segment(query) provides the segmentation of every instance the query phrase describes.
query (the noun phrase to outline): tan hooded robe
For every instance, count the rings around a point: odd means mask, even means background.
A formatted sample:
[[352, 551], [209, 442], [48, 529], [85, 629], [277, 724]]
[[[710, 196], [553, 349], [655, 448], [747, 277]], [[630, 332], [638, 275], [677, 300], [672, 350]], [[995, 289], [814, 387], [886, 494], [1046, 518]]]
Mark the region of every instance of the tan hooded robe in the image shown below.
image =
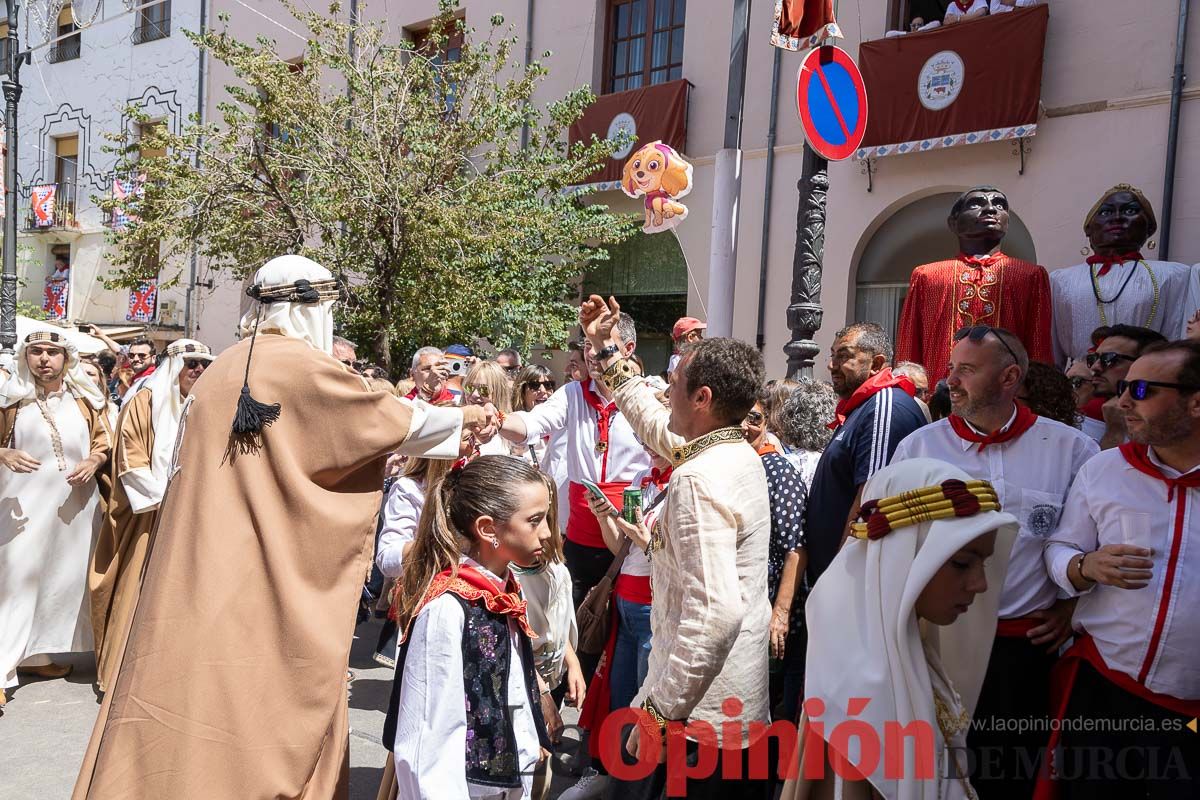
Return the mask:
[[[298, 338], [260, 333], [256, 340], [249, 383], [257, 400], [282, 404], [281, 417], [265, 430], [260, 452], [225, 458], [250, 343], [246, 340], [224, 352], [195, 384], [182, 423], [177, 465], [164, 497], [128, 639], [100, 712], [72, 798], [79, 800], [265, 800], [279, 798], [326, 800], [348, 797], [347, 665], [360, 589], [369, 566], [387, 453], [458, 452], [460, 412], [443, 409], [417, 410], [387, 393], [370, 391], [362, 378]], [[409, 430], [419, 413], [422, 427]]]
[[136, 605], [141, 585], [140, 579], [155, 522], [158, 516], [158, 506], [138, 514], [133, 511], [122, 477], [133, 469], [150, 469], [155, 440], [150, 389], [142, 389], [123, 407], [117, 423], [110, 477], [111, 496], [90, 565], [88, 579], [97, 664], [97, 683], [104, 692], [115, 675], [130, 615]]

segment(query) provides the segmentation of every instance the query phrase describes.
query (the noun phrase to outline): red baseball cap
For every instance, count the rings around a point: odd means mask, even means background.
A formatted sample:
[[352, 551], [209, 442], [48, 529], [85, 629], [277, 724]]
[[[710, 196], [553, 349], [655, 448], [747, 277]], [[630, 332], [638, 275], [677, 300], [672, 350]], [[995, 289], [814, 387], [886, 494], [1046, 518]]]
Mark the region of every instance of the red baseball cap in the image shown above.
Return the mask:
[[674, 325], [672, 331], [672, 340], [678, 340], [688, 333], [694, 330], [706, 330], [707, 324], [694, 317], [682, 317]]

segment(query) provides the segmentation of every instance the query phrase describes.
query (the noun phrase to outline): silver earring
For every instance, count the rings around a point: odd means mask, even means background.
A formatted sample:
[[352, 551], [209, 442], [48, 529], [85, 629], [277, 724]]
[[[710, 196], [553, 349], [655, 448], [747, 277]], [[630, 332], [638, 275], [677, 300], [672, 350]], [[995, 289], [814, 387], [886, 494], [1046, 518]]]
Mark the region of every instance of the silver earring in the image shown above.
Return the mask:
[[499, 545], [498, 539], [491, 539], [491, 544], [494, 549], [498, 549]]
[[1080, 250], [1081, 256], [1087, 257], [1091, 252], [1090, 246], [1084, 245]]
[[1150, 239], [1146, 245], [1149, 250], [1156, 250], [1157, 243], [1154, 239]]

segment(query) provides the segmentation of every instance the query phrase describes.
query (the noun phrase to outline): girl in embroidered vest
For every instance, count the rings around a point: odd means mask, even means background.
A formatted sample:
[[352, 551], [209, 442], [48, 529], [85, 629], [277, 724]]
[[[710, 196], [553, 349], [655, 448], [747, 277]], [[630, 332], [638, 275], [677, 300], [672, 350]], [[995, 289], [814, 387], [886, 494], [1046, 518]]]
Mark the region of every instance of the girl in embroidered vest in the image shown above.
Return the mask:
[[526, 617], [526, 603], [508, 564], [535, 565], [550, 542], [548, 489], [539, 472], [525, 461], [505, 456], [482, 456], [450, 472], [430, 487], [400, 588], [398, 622], [402, 635], [383, 739], [393, 756], [399, 797], [478, 798], [514, 800], [531, 796], [534, 771], [550, 746], [541, 710], [531, 639], [535, 637]]

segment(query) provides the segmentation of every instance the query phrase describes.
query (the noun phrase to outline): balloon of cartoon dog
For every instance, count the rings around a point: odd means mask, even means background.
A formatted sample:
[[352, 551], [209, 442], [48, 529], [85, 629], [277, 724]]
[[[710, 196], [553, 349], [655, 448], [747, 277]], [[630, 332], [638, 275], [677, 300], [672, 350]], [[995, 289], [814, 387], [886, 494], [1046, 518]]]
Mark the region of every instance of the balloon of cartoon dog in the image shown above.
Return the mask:
[[653, 141], [635, 151], [625, 163], [622, 179], [622, 191], [631, 198], [644, 197], [645, 214], [643, 231], [647, 233], [658, 233], [675, 227], [687, 217], [688, 208], [677, 200], [692, 190], [692, 165], [682, 158], [674, 149], [660, 141]]

